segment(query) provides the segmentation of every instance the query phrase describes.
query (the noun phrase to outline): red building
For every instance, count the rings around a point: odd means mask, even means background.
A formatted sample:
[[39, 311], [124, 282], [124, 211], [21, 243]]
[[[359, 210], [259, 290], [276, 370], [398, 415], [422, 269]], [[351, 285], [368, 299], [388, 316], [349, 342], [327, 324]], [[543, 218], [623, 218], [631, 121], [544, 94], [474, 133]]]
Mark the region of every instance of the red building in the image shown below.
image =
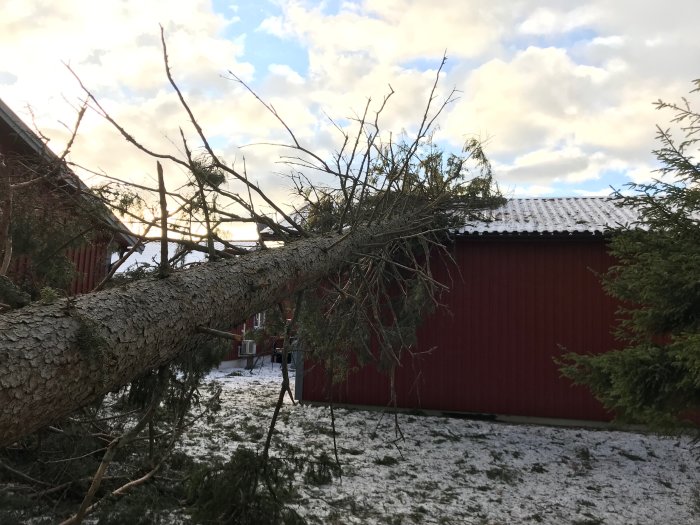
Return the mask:
[[[9, 233], [4, 230], [7, 223], [4, 218], [12, 219], [12, 201], [7, 197], [14, 193], [15, 204], [21, 199], [29, 199], [30, 203], [22, 202], [25, 209], [31, 209], [37, 214], [50, 210], [57, 217], [77, 217], [79, 209], [93, 211], [89, 219], [86, 213], [81, 226], [86, 241], [74, 243], [55, 255], [65, 255], [75, 266], [75, 275], [66, 292], [72, 294], [90, 292], [108, 273], [112, 254], [117, 251], [122, 252], [134, 245], [136, 239], [128, 233], [127, 228], [103, 205], [90, 195], [87, 187], [5, 103], [0, 100], [0, 241]], [[32, 263], [25, 257], [13, 250], [8, 273], [17, 283], [33, 279]], [[0, 242], [0, 264], [3, 260], [5, 248]], [[17, 188], [22, 187], [24, 182], [31, 185], [21, 190], [11, 190], [10, 186]], [[60, 228], [60, 223], [51, 226]]]
[[[230, 332], [234, 338], [230, 351], [224, 356], [223, 360], [228, 361], [230, 365], [248, 368], [253, 368], [271, 360], [276, 362], [280, 361], [284, 344], [284, 330], [279, 331], [279, 327], [273, 328], [267, 322], [267, 312], [262, 312], [253, 315], [233, 328]], [[286, 313], [290, 318], [292, 314], [289, 305], [285, 303]], [[288, 324], [292, 319], [287, 319]]]
[[266, 338], [265, 342], [260, 344], [253, 339], [251, 334], [255, 331], [263, 329], [265, 325], [265, 313], [259, 313], [250, 317], [242, 323], [234, 327], [231, 332], [236, 339], [233, 342], [231, 349], [228, 354], [224, 357], [223, 361], [238, 361], [237, 365], [242, 367], [246, 366], [251, 368], [256, 358], [272, 354], [274, 351], [276, 339], [272, 338]]
[[[513, 199], [489, 214], [488, 220], [469, 223], [456, 232], [452, 254], [460, 271], [437, 264], [436, 277], [444, 282], [453, 282], [451, 291], [442, 298], [448, 309], [438, 311], [426, 320], [420, 330], [415, 355], [406, 355], [396, 373], [395, 384], [398, 407], [448, 412], [588, 420], [608, 420], [612, 418], [584, 387], [575, 387], [561, 376], [553, 359], [564, 351], [598, 353], [615, 349], [616, 342], [609, 332], [616, 318], [617, 303], [603, 292], [598, 275], [608, 269], [612, 261], [606, 250], [607, 232], [616, 225], [632, 222], [635, 218], [631, 211], [619, 208], [606, 198], [554, 198], [550, 199]], [[303, 401], [326, 402], [332, 399], [341, 404], [387, 406], [390, 402], [390, 381], [370, 365], [350, 374], [345, 382], [331, 388], [323, 369], [307, 364], [305, 371], [297, 370], [297, 396]]]

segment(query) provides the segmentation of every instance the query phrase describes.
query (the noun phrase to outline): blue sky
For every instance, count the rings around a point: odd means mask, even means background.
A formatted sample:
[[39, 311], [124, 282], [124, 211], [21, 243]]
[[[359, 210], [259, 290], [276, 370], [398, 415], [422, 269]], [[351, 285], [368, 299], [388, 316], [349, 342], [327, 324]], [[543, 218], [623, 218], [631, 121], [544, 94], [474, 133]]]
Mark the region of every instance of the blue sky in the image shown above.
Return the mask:
[[211, 5], [214, 11], [228, 17], [235, 17], [236, 21], [227, 26], [222, 35], [232, 39], [238, 38], [243, 33], [245, 34], [246, 58], [255, 66], [256, 70], [265, 71], [270, 65], [282, 63], [286, 64], [299, 74], [305, 76], [308, 71], [308, 53], [302, 44], [288, 39], [279, 38], [259, 29], [264, 20], [274, 16], [281, 16], [282, 10], [276, 3], [263, 0], [256, 1], [252, 0], [233, 3], [227, 0], [214, 0]]
[[[438, 88], [442, 96], [454, 87], [462, 93], [440, 118], [434, 139], [456, 152], [467, 137], [482, 137], [499, 183], [509, 196], [601, 195], [632, 181], [649, 180], [656, 165], [652, 153], [656, 123], [667, 123], [671, 115], [656, 112], [651, 103], [658, 99], [676, 100], [689, 92], [700, 50], [695, 23], [700, 12], [697, 0], [667, 0], [661, 10], [656, 2], [593, 0], [583, 3], [566, 0], [494, 2], [472, 0], [290, 1], [195, 0], [177, 4], [167, 1], [67, 0], [49, 5], [37, 0], [7, 0], [0, 26], [0, 44], [13, 52], [4, 55], [0, 70], [0, 97], [29, 121], [28, 105], [54, 148], [60, 150], [82, 93], [61, 62], [68, 62], [120, 122], [155, 149], [166, 152], [177, 151], [178, 128], [188, 123], [163, 75], [158, 23], [165, 27], [172, 69], [208, 135], [227, 160], [246, 163], [250, 175], [282, 202], [291, 198], [276, 149], [249, 144], [290, 141], [281, 126], [240, 86], [226, 77], [229, 69], [241, 77], [280, 112], [306, 146], [329, 156], [340, 140], [326, 117], [342, 123], [364, 106], [368, 97], [378, 102], [391, 85], [396, 92], [382, 119], [385, 130], [410, 131], [420, 118], [435, 71], [445, 50], [449, 58]], [[153, 162], [131, 149], [101, 118], [89, 114], [71, 157], [81, 164], [132, 180], [153, 181]], [[168, 176], [179, 177], [175, 167]]]

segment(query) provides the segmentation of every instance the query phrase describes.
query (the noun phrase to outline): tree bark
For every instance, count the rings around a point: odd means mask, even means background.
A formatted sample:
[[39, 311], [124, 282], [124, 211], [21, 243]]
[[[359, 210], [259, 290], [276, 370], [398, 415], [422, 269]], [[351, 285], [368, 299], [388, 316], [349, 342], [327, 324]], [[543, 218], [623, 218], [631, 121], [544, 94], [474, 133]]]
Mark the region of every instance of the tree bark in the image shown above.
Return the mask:
[[12, 256], [12, 238], [10, 232], [12, 209], [12, 189], [9, 170], [6, 166], [2, 152], [0, 152], [0, 254], [2, 254], [2, 258], [0, 258], [0, 276], [6, 275], [10, 265]]
[[207, 336], [197, 331], [200, 325], [225, 330], [255, 313], [266, 309], [295, 292], [309, 287], [333, 271], [392, 239], [397, 231], [405, 232], [409, 221], [403, 219], [392, 224], [377, 225], [348, 234], [302, 239], [282, 248], [255, 252], [233, 260], [215, 261], [159, 279], [154, 278], [48, 305], [35, 304], [0, 316], [0, 446], [4, 446], [63, 417], [107, 392], [126, 384], [143, 372], [172, 360], [181, 352], [194, 351]]

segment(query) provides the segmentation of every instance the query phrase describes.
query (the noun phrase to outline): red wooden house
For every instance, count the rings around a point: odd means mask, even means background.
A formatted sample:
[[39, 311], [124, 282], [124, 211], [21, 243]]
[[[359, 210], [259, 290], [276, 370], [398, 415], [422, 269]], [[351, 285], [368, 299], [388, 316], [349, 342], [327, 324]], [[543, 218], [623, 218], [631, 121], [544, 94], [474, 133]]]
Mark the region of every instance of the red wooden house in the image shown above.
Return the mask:
[[[569, 381], [561, 377], [553, 358], [565, 351], [600, 353], [614, 349], [616, 342], [610, 332], [616, 317], [617, 303], [603, 292], [598, 275], [608, 269], [612, 261], [606, 250], [607, 233], [614, 226], [634, 221], [635, 217], [629, 210], [619, 208], [606, 198], [552, 198], [548, 199], [512, 199], [499, 209], [493, 210], [487, 220], [467, 223], [456, 234], [452, 253], [460, 271], [436, 263], [438, 279], [449, 283], [448, 270], [453, 279], [452, 290], [442, 298], [449, 310], [440, 310], [425, 320], [420, 330], [415, 356], [406, 355], [396, 374], [395, 383], [398, 407], [446, 412], [586, 420], [608, 420], [612, 418], [585, 388], [572, 386]], [[305, 371], [297, 370], [297, 395], [302, 401], [381, 406], [390, 404], [390, 383], [388, 378], [370, 365], [350, 374], [345, 382], [331, 387], [323, 370], [307, 363]]]
[[[230, 331], [235, 339], [229, 352], [222, 360], [232, 362], [230, 365], [248, 368], [261, 365], [269, 359], [279, 363], [284, 343], [284, 333], [268, 333], [269, 328], [266, 324], [266, 313], [262, 312], [251, 316], [242, 323], [237, 325]], [[287, 315], [291, 316], [291, 311], [288, 307]], [[292, 321], [288, 318], [287, 322]]]
[[[90, 242], [83, 242], [61, 251], [75, 266], [75, 276], [66, 291], [71, 294], [84, 293], [93, 289], [107, 274], [112, 254], [117, 251], [123, 252], [135, 243], [136, 239], [128, 233], [127, 228], [106, 208], [89, 195], [86, 186], [4, 102], [0, 99], [0, 161], [2, 165], [2, 177], [6, 178], [5, 183], [13, 184], [39, 177], [40, 182], [32, 186], [30, 197], [36, 210], [43, 208], [62, 209], [66, 215], [70, 214], [77, 215], [76, 208], [83, 206], [97, 212], [84, 222], [85, 238], [90, 237]], [[9, 274], [17, 282], [30, 277], [32, 270], [28, 258], [15, 255], [11, 260]], [[5, 211], [2, 204], [7, 200], [0, 198], [0, 220]], [[25, 192], [20, 198], [28, 198]], [[0, 245], [0, 253], [5, 248]]]

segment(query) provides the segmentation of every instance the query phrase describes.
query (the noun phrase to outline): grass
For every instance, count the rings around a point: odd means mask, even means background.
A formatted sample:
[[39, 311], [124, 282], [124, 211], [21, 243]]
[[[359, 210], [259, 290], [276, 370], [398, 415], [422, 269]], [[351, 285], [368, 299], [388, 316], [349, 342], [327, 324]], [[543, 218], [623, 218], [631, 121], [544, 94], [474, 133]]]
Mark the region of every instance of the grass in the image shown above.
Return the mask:
[[448, 430], [445, 432], [437, 430], [431, 430], [430, 435], [435, 438], [434, 443], [438, 444], [446, 442], [458, 442], [462, 440], [462, 436], [454, 434]]
[[400, 462], [395, 457], [386, 455], [381, 458], [377, 458], [372, 462], [376, 465], [383, 466], [394, 466], [398, 464]]
[[632, 461], [642, 462], [647, 460], [646, 459], [640, 456], [623, 450], [618, 450], [619, 454], [624, 457]]
[[[391, 416], [336, 407], [337, 445], [343, 473], [336, 470], [332, 431], [328, 408], [284, 405], [270, 455], [290, 462], [294, 501], [290, 504], [311, 524], [439, 524], [480, 523], [486, 524], [529, 523], [595, 525], [610, 520], [609, 503], [614, 503], [617, 521], [647, 523], [691, 523], [688, 512], [673, 506], [682, 500], [700, 516], [700, 485], [695, 485], [692, 457], [682, 448], [674, 447], [652, 436], [510, 425], [409, 414], [397, 415], [404, 439], [396, 433]], [[210, 421], [202, 421], [185, 437], [183, 448], [199, 463], [210, 469], [227, 462], [239, 447], [260, 452], [271, 413], [271, 399], [277, 396], [278, 384], [256, 378], [253, 382], [248, 374], [232, 376], [224, 392], [221, 412]], [[0, 523], [22, 523], [13, 513], [13, 502], [0, 502]], [[650, 506], [627, 500], [624, 484], [655, 503]], [[183, 513], [181, 499], [173, 502], [173, 509], [160, 512], [161, 523], [168, 523], [173, 511]], [[159, 516], [143, 514], [128, 515], [128, 522], [136, 525], [141, 518], [158, 522]], [[635, 468], [636, 476], [624, 478], [624, 483], [608, 483], [605, 479], [619, 479], [630, 468]], [[178, 458], [183, 472], [191, 460], [182, 454]], [[17, 494], [20, 507], [31, 504]], [[621, 453], [646, 456], [640, 461]], [[203, 493], [212, 487], [202, 486]], [[690, 479], [695, 489], [691, 494]]]
[[520, 481], [519, 470], [505, 466], [497, 466], [486, 471], [486, 475], [488, 479], [511, 485], [513, 485]]

